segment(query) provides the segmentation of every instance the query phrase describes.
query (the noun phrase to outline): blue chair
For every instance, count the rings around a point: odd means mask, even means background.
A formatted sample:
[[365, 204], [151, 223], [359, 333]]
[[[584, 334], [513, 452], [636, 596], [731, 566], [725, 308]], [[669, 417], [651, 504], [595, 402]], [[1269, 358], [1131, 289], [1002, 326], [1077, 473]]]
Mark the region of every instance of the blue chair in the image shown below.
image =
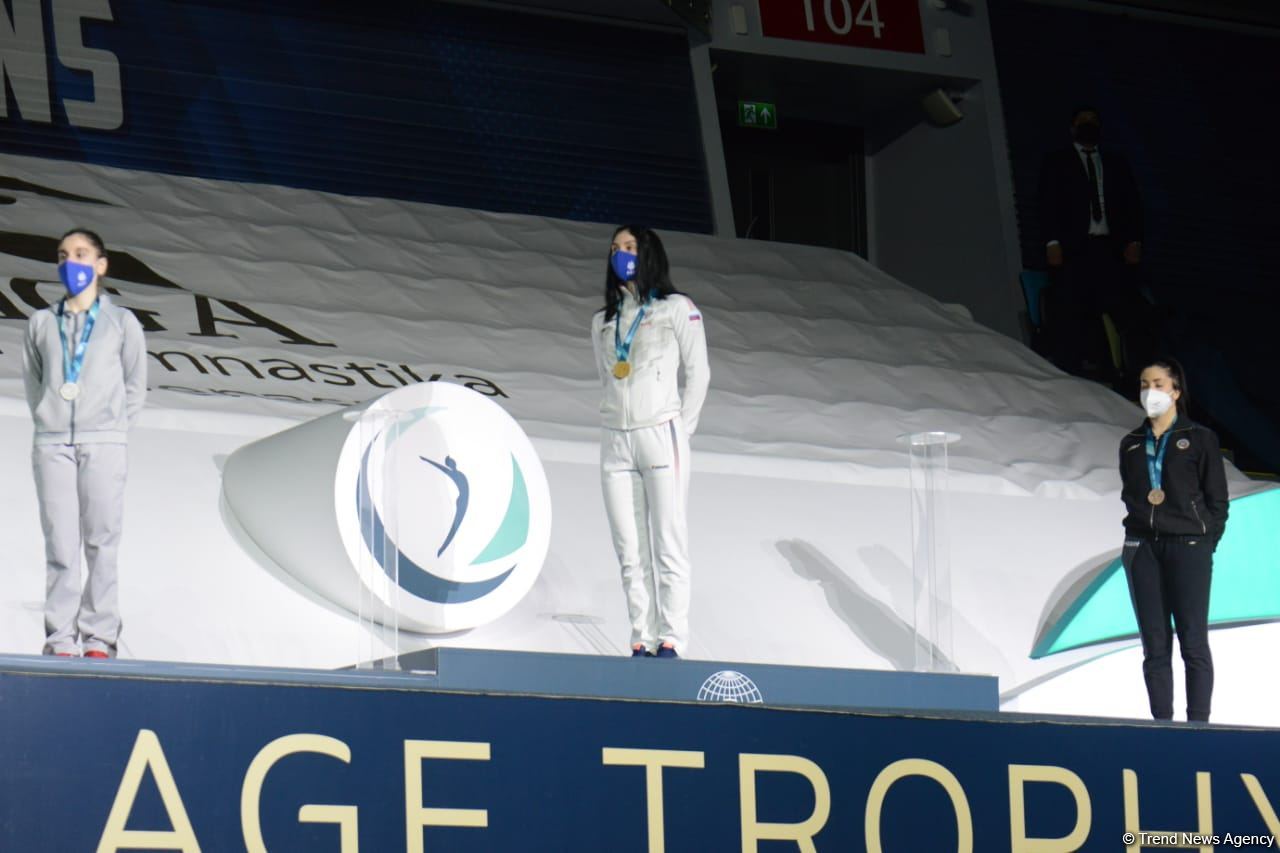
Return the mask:
[[1020, 281], [1027, 307], [1028, 319], [1034, 329], [1038, 329], [1042, 326], [1041, 296], [1042, 292], [1049, 284], [1049, 276], [1045, 271], [1025, 270], [1020, 273]]
[[[1041, 332], [1043, 325], [1043, 291], [1050, 283], [1048, 272], [1033, 270], [1025, 270], [1020, 273], [1020, 281], [1027, 307], [1027, 315], [1032, 332]], [[1117, 370], [1121, 369], [1125, 361], [1124, 355], [1125, 343], [1112, 318], [1104, 313], [1102, 320], [1112, 366]]]

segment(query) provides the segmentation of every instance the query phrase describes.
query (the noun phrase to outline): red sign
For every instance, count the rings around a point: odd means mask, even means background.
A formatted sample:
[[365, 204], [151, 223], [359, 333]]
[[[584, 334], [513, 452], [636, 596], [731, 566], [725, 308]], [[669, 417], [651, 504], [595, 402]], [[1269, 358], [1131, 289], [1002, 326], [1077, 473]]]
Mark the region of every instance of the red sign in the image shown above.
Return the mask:
[[916, 53], [925, 53], [923, 33], [918, 0], [758, 0], [764, 35], [777, 38], [820, 42], [858, 47]]

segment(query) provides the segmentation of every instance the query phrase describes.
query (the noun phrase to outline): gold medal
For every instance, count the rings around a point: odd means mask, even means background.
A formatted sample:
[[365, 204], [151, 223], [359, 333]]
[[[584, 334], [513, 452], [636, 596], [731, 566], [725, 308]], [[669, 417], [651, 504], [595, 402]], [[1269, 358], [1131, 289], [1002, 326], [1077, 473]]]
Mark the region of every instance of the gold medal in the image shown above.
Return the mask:
[[619, 361], [615, 363], [612, 371], [613, 375], [619, 380], [624, 379], [629, 376], [631, 369], [629, 362], [625, 361]]
[[1148, 495], [1148, 500], [1151, 505], [1156, 506], [1160, 505], [1166, 500], [1166, 495], [1162, 488], [1151, 489]]

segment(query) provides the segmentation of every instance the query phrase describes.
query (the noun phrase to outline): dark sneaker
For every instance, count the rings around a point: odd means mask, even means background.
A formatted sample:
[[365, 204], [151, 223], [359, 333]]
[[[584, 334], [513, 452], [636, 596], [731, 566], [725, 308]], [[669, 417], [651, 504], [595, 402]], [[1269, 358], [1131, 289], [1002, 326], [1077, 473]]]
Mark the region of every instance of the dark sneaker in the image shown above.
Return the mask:
[[632, 648], [632, 658], [644, 657], [654, 657], [653, 653], [647, 649], [642, 647], [640, 648]]
[[673, 646], [663, 645], [659, 647], [659, 648], [655, 656], [659, 658], [665, 658], [675, 659], [680, 658]]

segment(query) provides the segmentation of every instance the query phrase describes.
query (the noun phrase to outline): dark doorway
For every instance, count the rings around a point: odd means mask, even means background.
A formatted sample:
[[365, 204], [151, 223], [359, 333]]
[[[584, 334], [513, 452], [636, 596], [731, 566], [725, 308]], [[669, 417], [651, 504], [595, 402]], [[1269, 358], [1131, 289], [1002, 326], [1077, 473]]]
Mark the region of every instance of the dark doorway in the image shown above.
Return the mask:
[[781, 117], [777, 131], [739, 127], [735, 113], [721, 114], [721, 127], [737, 237], [830, 247], [867, 255], [864, 154], [862, 130], [846, 126]]

